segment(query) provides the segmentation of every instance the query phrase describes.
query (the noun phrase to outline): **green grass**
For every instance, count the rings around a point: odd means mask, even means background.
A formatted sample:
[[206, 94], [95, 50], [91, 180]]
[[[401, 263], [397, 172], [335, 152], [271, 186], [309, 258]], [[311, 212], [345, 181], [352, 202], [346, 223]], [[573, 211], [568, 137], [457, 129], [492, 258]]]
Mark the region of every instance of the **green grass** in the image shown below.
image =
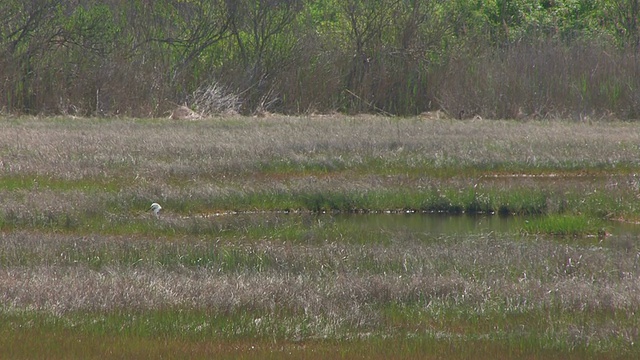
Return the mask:
[[632, 330], [638, 326], [638, 317], [626, 313], [584, 312], [569, 313], [550, 309], [531, 310], [523, 313], [493, 310], [481, 313], [449, 306], [434, 310], [420, 306], [390, 306], [382, 310], [385, 333], [368, 332], [353, 336], [354, 330], [337, 324], [331, 330], [321, 329], [329, 339], [315, 338], [319, 319], [293, 314], [261, 314], [252, 310], [232, 313], [172, 310], [102, 314], [74, 314], [63, 319], [30, 315], [4, 315], [0, 330], [0, 347], [8, 350], [4, 355], [13, 358], [28, 358], [43, 356], [50, 358], [95, 357], [110, 353], [141, 358], [176, 358], [187, 355], [192, 358], [205, 358], [216, 356], [283, 358], [320, 357], [330, 356], [340, 358], [436, 358], [446, 354], [448, 358], [489, 358], [502, 356], [544, 358], [623, 358], [630, 356], [628, 339], [608, 337], [601, 328]]
[[603, 236], [606, 231], [606, 226], [604, 222], [596, 218], [592, 218], [582, 215], [550, 215], [542, 217], [534, 218], [524, 224], [523, 231], [536, 234], [546, 234], [564, 236], [580, 236], [600, 234]]

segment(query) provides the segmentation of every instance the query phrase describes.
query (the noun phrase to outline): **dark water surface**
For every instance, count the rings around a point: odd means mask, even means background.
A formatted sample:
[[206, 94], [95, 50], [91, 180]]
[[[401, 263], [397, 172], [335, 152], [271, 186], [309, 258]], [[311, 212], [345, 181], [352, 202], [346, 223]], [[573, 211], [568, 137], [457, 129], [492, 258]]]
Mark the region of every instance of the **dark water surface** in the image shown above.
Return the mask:
[[[381, 213], [359, 214], [302, 214], [286, 213], [248, 214], [241, 214], [216, 216], [216, 222], [228, 222], [230, 228], [236, 228], [239, 223], [255, 226], [278, 226], [293, 222], [301, 222], [311, 228], [318, 225], [360, 230], [364, 233], [381, 232], [406, 232], [422, 234], [432, 237], [464, 235], [503, 234], [517, 234], [522, 233], [526, 223], [535, 218], [524, 216], [477, 214], [461, 214], [457, 215], [433, 213]], [[605, 223], [604, 229], [608, 237], [618, 237], [633, 238], [640, 237], [640, 224], [617, 221], [610, 221]], [[591, 234], [586, 237], [592, 237], [598, 234]]]
[[427, 233], [433, 235], [471, 234], [497, 232], [503, 233], [510, 232], [518, 232], [521, 228], [526, 219], [521, 217], [490, 215], [461, 215], [439, 214], [425, 214], [413, 213], [411, 214], [354, 214], [334, 216], [334, 221], [338, 223], [343, 221], [351, 223], [352, 226], [360, 226], [364, 229], [370, 229], [378, 228], [382, 230], [403, 230], [413, 232]]
[[[336, 223], [347, 222], [352, 226], [356, 226], [369, 231], [375, 229], [395, 231], [402, 230], [429, 234], [434, 236], [447, 235], [502, 233], [517, 233], [521, 231], [524, 224], [531, 218], [520, 216], [480, 215], [421, 214], [417, 213], [409, 214], [356, 214], [332, 215], [332, 221]], [[612, 236], [619, 236], [640, 235], [640, 224], [627, 223], [615, 221], [611, 221], [606, 224], [607, 233]]]

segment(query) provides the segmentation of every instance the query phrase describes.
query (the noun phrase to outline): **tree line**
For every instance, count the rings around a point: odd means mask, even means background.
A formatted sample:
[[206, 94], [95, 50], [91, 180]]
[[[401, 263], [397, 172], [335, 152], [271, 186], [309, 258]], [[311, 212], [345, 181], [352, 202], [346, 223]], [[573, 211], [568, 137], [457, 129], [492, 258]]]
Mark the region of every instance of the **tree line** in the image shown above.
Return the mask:
[[353, 113], [366, 112], [400, 115], [413, 115], [440, 108], [453, 116], [500, 118], [568, 116], [578, 118], [612, 116], [627, 119], [636, 118], [640, 112], [638, 51], [640, 36], [638, 0], [380, 0], [376, 1], [356, 0], [71, 0], [4, 0], [0, 5], [0, 112], [8, 113], [150, 116], [164, 116], [171, 109], [184, 104], [206, 114], [230, 111], [248, 114], [264, 111], [293, 114], [337, 112]]

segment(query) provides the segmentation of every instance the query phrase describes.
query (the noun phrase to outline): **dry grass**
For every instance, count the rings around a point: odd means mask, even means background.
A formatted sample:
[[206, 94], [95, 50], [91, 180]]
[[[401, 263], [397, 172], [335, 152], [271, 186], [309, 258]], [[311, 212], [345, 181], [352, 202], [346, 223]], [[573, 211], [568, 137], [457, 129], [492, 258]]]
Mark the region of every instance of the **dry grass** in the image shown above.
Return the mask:
[[328, 169], [352, 168], [374, 159], [384, 163], [433, 161], [437, 164], [480, 165], [508, 163], [522, 163], [532, 167], [564, 166], [568, 163], [599, 165], [637, 164], [637, 145], [640, 139], [634, 123], [511, 122], [482, 120], [468, 121], [428, 121], [374, 117], [289, 117], [212, 119], [191, 123], [176, 123], [164, 120], [31, 119], [27, 118], [7, 119], [0, 123], [0, 141], [3, 153], [2, 168], [5, 175], [40, 175], [63, 179], [112, 177], [124, 175], [139, 182], [148, 181], [163, 184], [173, 176], [213, 179], [249, 172], [259, 172], [264, 164], [278, 161], [304, 165], [316, 163]]
[[356, 323], [377, 318], [372, 314], [362, 314], [362, 305], [397, 303], [439, 303], [476, 309], [496, 307], [513, 312], [555, 308], [571, 311], [600, 311], [637, 310], [640, 306], [637, 248], [570, 245], [548, 240], [516, 236], [478, 236], [421, 238], [409, 233], [394, 233], [390, 243], [359, 245], [339, 242], [336, 238], [327, 243], [291, 245], [278, 239], [239, 244], [216, 240], [181, 239], [171, 243], [161, 239], [131, 239], [115, 237], [78, 237], [50, 234], [18, 232], [2, 235], [2, 302], [8, 310], [34, 309], [60, 314], [85, 310], [104, 311], [130, 308], [148, 310], [179, 306], [230, 311], [234, 309], [253, 308], [273, 311], [276, 306], [310, 316], [332, 315], [342, 319], [353, 318]]
[[[386, 337], [426, 334], [445, 338], [461, 336], [470, 340], [480, 335], [498, 339], [515, 325], [509, 320], [501, 320], [493, 326], [471, 325], [497, 318], [522, 317], [521, 336], [547, 336], [566, 345], [567, 341], [581, 347], [597, 342], [605, 349], [628, 349], [638, 338], [636, 315], [621, 321], [613, 321], [620, 313], [635, 314], [640, 307], [637, 247], [568, 245], [551, 240], [489, 235], [432, 238], [395, 231], [390, 243], [361, 245], [344, 243], [334, 239], [322, 244], [293, 245], [278, 239], [243, 243], [185, 238], [170, 242], [160, 239], [132, 239], [112, 237], [86, 238], [52, 234], [17, 232], [3, 235], [1, 255], [4, 265], [0, 273], [0, 297], [5, 314], [35, 311], [63, 318], [79, 313], [148, 312], [174, 308], [205, 312], [197, 331], [225, 336], [225, 330], [207, 321], [214, 314], [249, 314], [234, 335], [281, 337], [285, 339], [348, 338], [365, 334]], [[92, 320], [73, 319], [75, 326], [87, 326]]]
[[[271, 214], [205, 217], [216, 211], [234, 210], [237, 204], [221, 202], [234, 194], [257, 197], [250, 203], [256, 211], [272, 209], [271, 196], [292, 193], [325, 195], [332, 192], [363, 194], [390, 189], [407, 189], [408, 196], [429, 188], [481, 188], [488, 194], [514, 191], [586, 194], [580, 198], [565, 197], [544, 206], [560, 207], [585, 206], [613, 209], [617, 205], [596, 203], [606, 197], [632, 198], [637, 189], [637, 153], [640, 135], [631, 123], [510, 122], [395, 119], [372, 117], [249, 118], [233, 117], [184, 122], [165, 120], [96, 119], [4, 119], [0, 124], [1, 188], [3, 231], [0, 235], [0, 303], [6, 326], [0, 329], [18, 342], [21, 335], [48, 338], [71, 330], [87, 338], [109, 336], [126, 328], [126, 346], [155, 347], [157, 338], [183, 339], [196, 348], [211, 339], [226, 344], [249, 339], [275, 339], [269, 349], [307, 342], [322, 355], [344, 346], [344, 353], [356, 357], [361, 341], [379, 350], [393, 340], [405, 347], [401, 356], [434, 355], [427, 350], [457, 343], [463, 350], [457, 354], [472, 355], [478, 345], [487, 359], [534, 352], [555, 356], [637, 354], [640, 289], [636, 238], [630, 237], [599, 242], [593, 239], [554, 239], [516, 234], [481, 234], [458, 236], [436, 236], [399, 229], [382, 232], [346, 226], [325, 217]], [[165, 212], [159, 221], [144, 213], [151, 201], [162, 202]], [[496, 174], [536, 174], [544, 177], [492, 178]], [[638, 214], [630, 198], [621, 212]], [[38, 336], [38, 323], [51, 321]], [[572, 177], [549, 177], [553, 173]], [[204, 348], [202, 354], [216, 353]]]
[[319, 189], [363, 189], [396, 186], [421, 186], [442, 174], [449, 176], [459, 174], [461, 178], [499, 171], [541, 171], [589, 169], [632, 169], [638, 166], [637, 152], [640, 136], [633, 123], [594, 123], [540, 122], [518, 123], [498, 121], [424, 121], [412, 119], [321, 117], [309, 118], [275, 117], [271, 118], [233, 118], [205, 120], [192, 123], [178, 123], [167, 120], [10, 119], [0, 122], [3, 179], [14, 178], [33, 182], [21, 185], [30, 191], [42, 189], [38, 182], [49, 181], [48, 188], [64, 182], [61, 189], [92, 187], [101, 192], [100, 186], [122, 194], [131, 193], [162, 199], [187, 196], [212, 197], [230, 192], [262, 189], [290, 191], [305, 187]]
[[[630, 199], [637, 190], [638, 180], [633, 174], [638, 167], [637, 153], [640, 136], [633, 123], [601, 123], [472, 121], [403, 119], [372, 117], [321, 117], [217, 118], [185, 123], [166, 120], [35, 118], [7, 118], [0, 125], [3, 213], [36, 224], [50, 219], [91, 217], [113, 220], [143, 216], [142, 212], [153, 200], [165, 205], [165, 214], [187, 214], [237, 210], [298, 209], [302, 206], [321, 207], [328, 193], [343, 196], [342, 206], [349, 208], [353, 199], [384, 191], [407, 192], [406, 198], [418, 199], [415, 193], [449, 188], [474, 191], [474, 184], [489, 192], [506, 188], [555, 189], [561, 192], [579, 182], [578, 194], [604, 194], [602, 190], [618, 192], [610, 198]], [[570, 174], [573, 179], [555, 178], [493, 178], [495, 174]], [[364, 204], [380, 210], [410, 206], [420, 210], [420, 199], [409, 205], [401, 198], [386, 204]], [[624, 210], [605, 209], [615, 216], [626, 216], [636, 211], [630, 203]], [[595, 186], [591, 177], [581, 181], [574, 175], [599, 174]]]

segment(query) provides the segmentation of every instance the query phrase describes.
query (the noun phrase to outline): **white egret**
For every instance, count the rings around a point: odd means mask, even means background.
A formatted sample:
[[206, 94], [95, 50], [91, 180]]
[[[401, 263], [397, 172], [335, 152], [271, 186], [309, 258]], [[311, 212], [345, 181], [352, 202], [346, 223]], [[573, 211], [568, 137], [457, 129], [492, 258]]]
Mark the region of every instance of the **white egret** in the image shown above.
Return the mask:
[[153, 211], [153, 212], [158, 219], [159, 217], [159, 213], [162, 208], [159, 204], [154, 202], [155, 203], [152, 203], [149, 209], [149, 210]]

